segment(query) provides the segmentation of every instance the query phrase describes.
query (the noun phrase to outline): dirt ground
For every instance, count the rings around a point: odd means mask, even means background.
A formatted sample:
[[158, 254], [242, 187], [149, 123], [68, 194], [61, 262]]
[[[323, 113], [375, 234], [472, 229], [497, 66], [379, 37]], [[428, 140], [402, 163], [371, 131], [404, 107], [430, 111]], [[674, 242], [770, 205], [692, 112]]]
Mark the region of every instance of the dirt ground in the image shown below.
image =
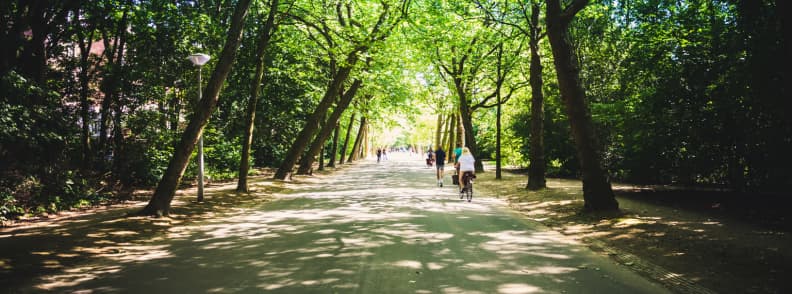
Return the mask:
[[[622, 212], [608, 215], [582, 215], [578, 213], [583, 204], [581, 182], [574, 180], [548, 179], [547, 190], [530, 192], [525, 189], [527, 175], [504, 171], [502, 181], [494, 181], [494, 171], [478, 175], [476, 185], [498, 197], [507, 199], [512, 207], [528, 217], [567, 235], [583, 241], [595, 249], [603, 249], [616, 260], [643, 274], [661, 282], [679, 293], [792, 293], [792, 282], [788, 277], [792, 270], [792, 239], [790, 235], [791, 226], [787, 215], [790, 199], [781, 195], [754, 195], [713, 191], [694, 191], [670, 187], [647, 187], [613, 184]], [[618, 258], [625, 255], [632, 258]]]

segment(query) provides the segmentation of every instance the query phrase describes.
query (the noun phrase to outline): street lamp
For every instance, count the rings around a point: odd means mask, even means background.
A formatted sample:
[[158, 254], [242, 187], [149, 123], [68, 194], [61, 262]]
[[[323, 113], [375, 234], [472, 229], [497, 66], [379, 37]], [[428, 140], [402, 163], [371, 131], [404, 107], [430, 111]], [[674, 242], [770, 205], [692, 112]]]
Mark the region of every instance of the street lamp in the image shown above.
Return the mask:
[[[203, 201], [204, 191], [204, 168], [203, 145], [203, 135], [199, 136], [198, 147], [199, 168], [198, 183], [198, 192], [197, 201], [199, 202]], [[198, 67], [198, 101], [202, 100], [202, 88], [201, 69], [204, 64], [210, 60], [210, 56], [205, 54], [200, 53], [190, 54], [187, 59], [191, 62]]]

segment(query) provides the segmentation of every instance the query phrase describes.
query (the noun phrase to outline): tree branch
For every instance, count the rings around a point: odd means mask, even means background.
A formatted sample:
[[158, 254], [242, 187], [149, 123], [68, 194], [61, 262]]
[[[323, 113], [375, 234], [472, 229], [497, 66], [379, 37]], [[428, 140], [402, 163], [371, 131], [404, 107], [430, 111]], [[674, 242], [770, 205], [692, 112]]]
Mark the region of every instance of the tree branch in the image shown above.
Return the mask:
[[569, 23], [578, 12], [584, 8], [588, 4], [589, 0], [574, 0], [570, 5], [566, 7], [562, 13], [560, 14], [560, 18], [565, 25]]

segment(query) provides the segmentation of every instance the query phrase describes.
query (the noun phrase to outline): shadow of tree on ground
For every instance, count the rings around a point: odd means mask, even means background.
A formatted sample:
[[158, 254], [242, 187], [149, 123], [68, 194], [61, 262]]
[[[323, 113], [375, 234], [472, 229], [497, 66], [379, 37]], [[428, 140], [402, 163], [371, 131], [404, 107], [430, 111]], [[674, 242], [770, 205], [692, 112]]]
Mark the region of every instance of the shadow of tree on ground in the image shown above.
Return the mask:
[[[54, 222], [50, 225], [4, 230], [0, 238], [4, 251], [15, 253], [4, 260], [3, 283], [15, 292], [74, 291], [113, 293], [132, 292], [215, 292], [334, 293], [408, 292], [421, 293], [538, 293], [593, 287], [603, 292], [664, 292], [660, 288], [640, 279], [555, 232], [513, 216], [498, 199], [477, 197], [470, 203], [460, 201], [454, 188], [437, 188], [431, 179], [432, 171], [406, 161], [381, 164], [363, 162], [354, 167], [338, 170], [336, 174], [297, 178], [291, 182], [280, 182], [257, 176], [253, 182], [255, 193], [235, 195], [232, 184], [214, 186], [207, 190], [207, 201], [199, 205], [187, 202], [192, 192], [182, 191], [172, 218], [122, 218], [132, 208]], [[27, 243], [27, 251], [6, 247]]]
[[511, 206], [530, 218], [541, 222], [564, 234], [583, 241], [590, 239], [602, 241], [610, 246], [639, 257], [718, 292], [729, 293], [736, 291], [748, 293], [792, 293], [792, 282], [784, 276], [792, 270], [792, 239], [787, 218], [780, 211], [789, 207], [784, 199], [768, 195], [752, 198], [743, 194], [712, 191], [663, 190], [653, 188], [614, 184], [614, 189], [621, 207], [621, 213], [605, 215], [578, 214], [583, 204], [580, 181], [557, 179], [548, 179], [548, 189], [528, 192], [524, 187], [527, 176], [504, 172], [504, 180], [495, 182], [491, 175], [480, 176], [479, 183], [510, 202]]

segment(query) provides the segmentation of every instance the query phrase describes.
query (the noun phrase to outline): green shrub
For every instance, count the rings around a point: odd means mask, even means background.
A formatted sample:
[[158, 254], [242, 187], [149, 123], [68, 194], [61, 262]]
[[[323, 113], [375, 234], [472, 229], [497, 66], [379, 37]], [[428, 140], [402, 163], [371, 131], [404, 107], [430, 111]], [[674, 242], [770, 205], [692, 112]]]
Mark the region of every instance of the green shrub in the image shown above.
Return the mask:
[[4, 188], [0, 188], [0, 221], [6, 221], [17, 218], [25, 213], [24, 207], [20, 206], [9, 190]]

